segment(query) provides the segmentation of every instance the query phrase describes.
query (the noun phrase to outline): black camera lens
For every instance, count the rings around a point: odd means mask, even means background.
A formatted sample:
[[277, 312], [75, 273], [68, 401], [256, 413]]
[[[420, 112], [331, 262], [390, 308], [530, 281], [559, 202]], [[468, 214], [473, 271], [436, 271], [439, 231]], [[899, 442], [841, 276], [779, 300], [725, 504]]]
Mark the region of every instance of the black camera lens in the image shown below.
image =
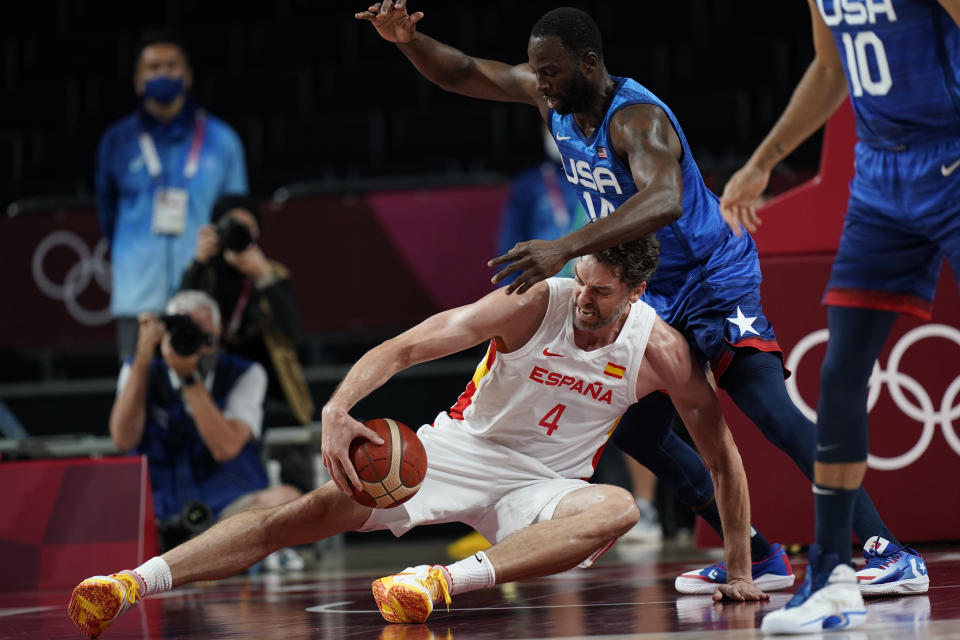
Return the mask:
[[227, 215], [222, 218], [216, 225], [216, 229], [219, 236], [222, 248], [230, 250], [234, 252], [240, 252], [246, 249], [252, 242], [252, 235], [248, 227], [231, 216]]
[[190, 356], [196, 353], [202, 346], [212, 344], [212, 336], [204, 332], [195, 324], [190, 316], [186, 314], [171, 314], [159, 316], [170, 335], [170, 343], [173, 351], [182, 356]]

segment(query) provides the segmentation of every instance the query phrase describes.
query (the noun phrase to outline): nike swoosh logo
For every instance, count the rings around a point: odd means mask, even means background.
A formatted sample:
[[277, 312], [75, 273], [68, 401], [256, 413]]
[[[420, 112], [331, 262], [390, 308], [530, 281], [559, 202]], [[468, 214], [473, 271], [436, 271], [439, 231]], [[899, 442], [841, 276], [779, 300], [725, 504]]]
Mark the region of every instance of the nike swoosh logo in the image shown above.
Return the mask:
[[[571, 139], [571, 136], [562, 136], [558, 135], [556, 135], [556, 139], [559, 141], [563, 141]], [[960, 163], [960, 161], [957, 162]]]
[[818, 444], [816, 446], [816, 451], [819, 452], [824, 452], [837, 448], [839, 445], [840, 447], [839, 443], [831, 445], [823, 446], [822, 446]]
[[565, 357], [561, 354], [555, 353], [550, 353], [546, 347], [543, 351], [543, 355], [547, 356], [556, 357]]
[[960, 165], [960, 159], [959, 159], [949, 165], [941, 165], [941, 172], [942, 176], [947, 177], [951, 175]]

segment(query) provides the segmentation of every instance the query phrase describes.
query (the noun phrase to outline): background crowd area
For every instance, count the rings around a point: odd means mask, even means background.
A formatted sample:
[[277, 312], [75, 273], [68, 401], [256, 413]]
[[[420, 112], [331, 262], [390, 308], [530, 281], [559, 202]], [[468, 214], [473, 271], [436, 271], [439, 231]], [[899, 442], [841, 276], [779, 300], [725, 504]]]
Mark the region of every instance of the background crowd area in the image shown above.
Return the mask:
[[[4, 450], [5, 459], [45, 456], [43, 439], [106, 435], [118, 370], [114, 323], [109, 314], [108, 254], [100, 243], [93, 184], [96, 145], [109, 125], [137, 108], [131, 82], [137, 40], [146, 29], [166, 28], [180, 35], [190, 55], [195, 101], [235, 130], [244, 146], [250, 192], [261, 204], [262, 244], [265, 254], [289, 268], [301, 318], [297, 352], [314, 403], [319, 410], [348, 367], [369, 347], [439, 310], [471, 301], [491, 288], [486, 261], [498, 253], [497, 238], [514, 177], [545, 159], [537, 112], [527, 106], [482, 102], [447, 93], [422, 78], [399, 52], [353, 15], [364, 2], [288, 0], [236, 3], [169, 0], [134, 5], [116, 1], [40, 0], [6, 6], [0, 30], [0, 253], [3, 257], [4, 311], [0, 320], [0, 399], [24, 431], [4, 436], [40, 438], [33, 446]], [[635, 78], [664, 100], [678, 117], [709, 186], [717, 192], [771, 126], [812, 57], [808, 8], [802, 1], [756, 3], [737, 0], [677, 0], [673, 2], [569, 2], [588, 11], [600, 25], [609, 72]], [[529, 28], [556, 3], [491, 1], [463, 4], [426, 0], [409, 5], [427, 14], [418, 28], [475, 56], [519, 63], [525, 61]], [[391, 416], [417, 427], [457, 400], [483, 348], [406, 371], [355, 408], [358, 418]], [[776, 169], [771, 194], [798, 184], [815, 174], [820, 146], [819, 134]], [[620, 485], [628, 482], [619, 457], [609, 472]], [[665, 508], [665, 526], [684, 525]]]

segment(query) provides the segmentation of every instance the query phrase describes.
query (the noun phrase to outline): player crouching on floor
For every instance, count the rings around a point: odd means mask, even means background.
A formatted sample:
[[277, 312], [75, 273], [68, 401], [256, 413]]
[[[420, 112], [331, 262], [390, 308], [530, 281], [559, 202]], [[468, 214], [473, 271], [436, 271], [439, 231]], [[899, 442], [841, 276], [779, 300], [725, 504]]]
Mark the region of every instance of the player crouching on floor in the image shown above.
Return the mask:
[[[366, 353], [351, 369], [323, 409], [322, 456], [333, 480], [304, 497], [282, 506], [238, 514], [133, 571], [87, 579], [73, 591], [69, 615], [83, 631], [94, 637], [141, 597], [193, 582], [230, 577], [279, 548], [307, 543], [346, 531], [388, 529], [398, 536], [419, 524], [462, 521], [495, 543], [488, 550], [449, 565], [419, 566], [373, 582], [373, 592], [384, 618], [392, 622], [424, 622], [437, 601], [464, 592], [556, 573], [590, 563], [638, 520], [637, 507], [630, 493], [619, 487], [587, 484], [595, 459], [618, 417], [639, 398], [660, 388], [667, 391], [712, 473], [726, 541], [727, 584], [718, 585], [714, 599], [759, 600], [768, 597], [752, 583], [749, 547], [749, 497], [741, 459], [720, 410], [717, 398], [684, 338], [639, 300], [657, 263], [658, 241], [651, 235], [579, 259], [575, 279], [555, 278], [536, 284], [526, 296], [509, 296], [498, 290], [469, 305], [440, 313]], [[427, 452], [428, 468], [421, 490], [410, 500], [392, 509], [371, 509], [350, 499], [362, 486], [350, 461], [349, 446], [358, 437], [380, 442], [375, 433], [349, 415], [350, 408], [405, 368], [451, 354], [489, 341], [488, 352], [456, 405], [417, 432]]]

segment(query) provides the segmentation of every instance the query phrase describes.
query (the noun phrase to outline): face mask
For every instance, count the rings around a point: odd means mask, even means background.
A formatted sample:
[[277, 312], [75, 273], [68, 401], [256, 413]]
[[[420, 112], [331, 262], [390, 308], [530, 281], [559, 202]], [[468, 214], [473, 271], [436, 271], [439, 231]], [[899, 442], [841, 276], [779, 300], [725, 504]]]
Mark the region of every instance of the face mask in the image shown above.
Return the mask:
[[144, 95], [149, 98], [161, 104], [170, 104], [184, 92], [184, 80], [182, 77], [174, 78], [164, 75], [159, 75], [146, 82], [145, 86]]

